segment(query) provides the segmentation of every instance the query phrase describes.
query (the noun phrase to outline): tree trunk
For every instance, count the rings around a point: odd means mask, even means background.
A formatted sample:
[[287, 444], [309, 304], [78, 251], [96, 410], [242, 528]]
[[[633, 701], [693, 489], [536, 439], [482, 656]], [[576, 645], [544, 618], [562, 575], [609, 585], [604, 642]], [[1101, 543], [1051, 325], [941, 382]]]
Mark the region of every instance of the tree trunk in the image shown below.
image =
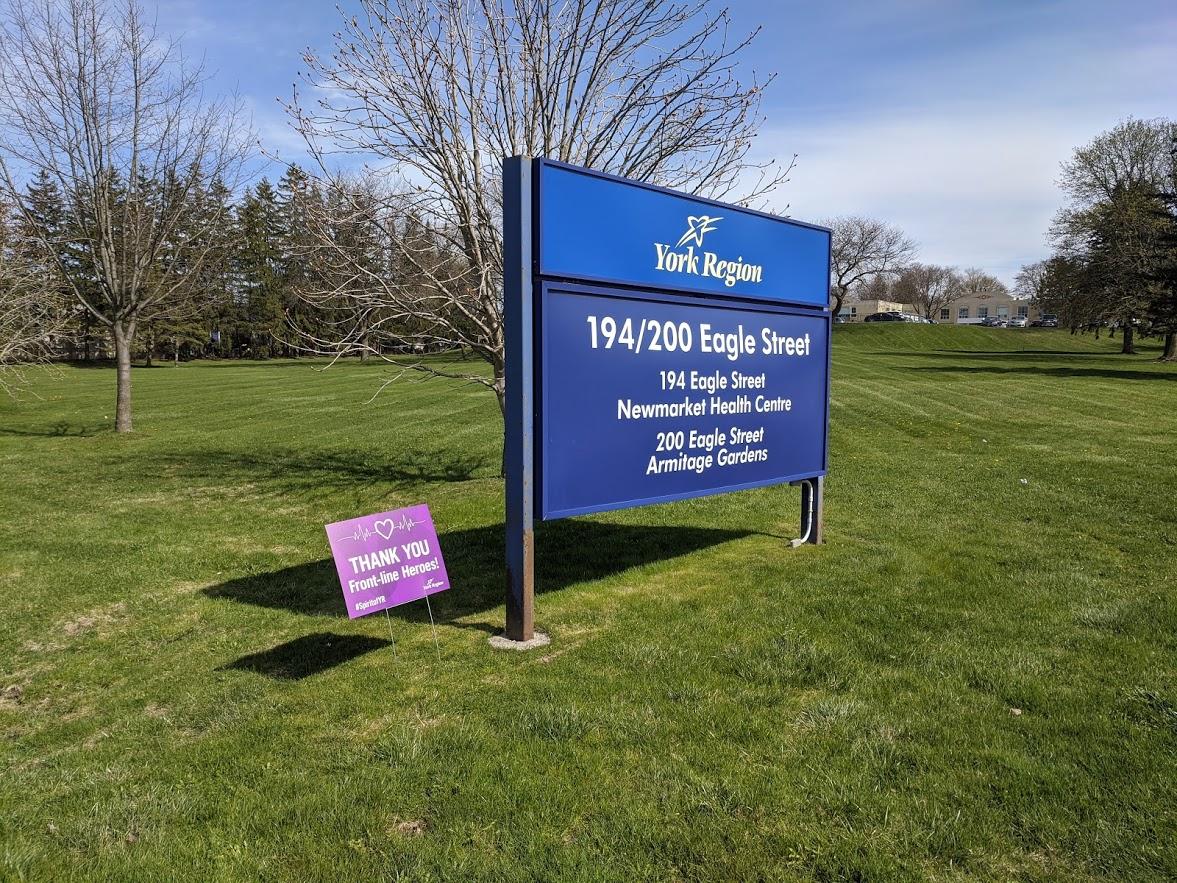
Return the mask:
[[1126, 324], [1123, 326], [1122, 337], [1123, 342], [1122, 345], [1121, 354], [1135, 354], [1134, 343], [1134, 330], [1131, 324]]
[[1159, 360], [1167, 362], [1177, 361], [1177, 332], [1173, 331], [1165, 333], [1163, 353]]
[[116, 322], [112, 329], [115, 344], [117, 368], [116, 417], [116, 432], [123, 433], [132, 432], [131, 383], [131, 344], [133, 336], [133, 325], [128, 327], [121, 322]]
[[835, 286], [830, 293], [833, 299], [832, 312], [832, 316], [836, 316], [840, 314], [846, 293]]
[[506, 424], [506, 394], [505, 371], [502, 361], [498, 360], [493, 364], [494, 382], [494, 389], [503, 421], [502, 451], [500, 465], [500, 477], [506, 478], [507, 439], [508, 432]]
[[174, 347], [174, 367], [178, 368], [180, 359], [180, 354], [179, 349], [180, 343], [178, 337], [174, 337], [173, 341]]
[[156, 346], [156, 336], [154, 330], [151, 330], [148, 335], [148, 343], [146, 353], [146, 367], [150, 369], [153, 365], [153, 359]]

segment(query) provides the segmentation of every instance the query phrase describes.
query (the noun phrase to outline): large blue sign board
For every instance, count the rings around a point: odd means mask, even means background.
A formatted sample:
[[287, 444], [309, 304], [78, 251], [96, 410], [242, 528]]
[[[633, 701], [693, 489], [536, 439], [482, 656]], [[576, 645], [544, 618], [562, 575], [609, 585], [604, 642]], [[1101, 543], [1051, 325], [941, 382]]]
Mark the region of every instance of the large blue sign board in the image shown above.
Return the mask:
[[802, 480], [802, 504], [810, 526], [803, 541], [820, 542], [821, 477], [826, 473], [830, 342], [829, 283], [830, 230], [550, 161], [515, 157], [504, 162], [504, 292], [507, 449], [507, 637], [524, 642], [532, 637], [534, 517], [551, 519]]
[[539, 329], [535, 368], [540, 397], [537, 408], [538, 509], [542, 518], [550, 519], [816, 477], [825, 473], [829, 353], [829, 230], [551, 162], [537, 161], [533, 292]]
[[771, 305], [717, 305], [707, 300], [548, 283], [542, 293], [541, 488], [543, 518], [554, 518], [814, 477], [825, 472], [825, 432], [828, 350], [827, 317]]
[[538, 272], [541, 276], [646, 286], [652, 288], [761, 299], [826, 308], [829, 303], [830, 231], [730, 205], [724, 205], [555, 163], [542, 162], [538, 178]]

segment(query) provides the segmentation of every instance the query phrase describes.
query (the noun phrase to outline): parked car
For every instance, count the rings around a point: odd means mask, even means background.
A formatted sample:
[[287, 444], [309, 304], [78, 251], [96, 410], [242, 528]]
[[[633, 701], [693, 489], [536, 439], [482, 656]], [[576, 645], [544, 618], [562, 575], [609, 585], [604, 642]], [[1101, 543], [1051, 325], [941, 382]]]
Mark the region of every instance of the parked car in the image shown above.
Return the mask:
[[902, 314], [897, 312], [879, 312], [867, 316], [862, 320], [865, 322], [901, 322], [905, 321]]
[[985, 327], [1005, 327], [1006, 321], [996, 316], [989, 316], [984, 318], [980, 324]]
[[1024, 316], [1020, 316], [1009, 319], [1009, 327], [1024, 328], [1028, 326], [1028, 319]]
[[1041, 318], [1041, 327], [1058, 328], [1058, 319], [1056, 315], [1052, 314], [1044, 314]]

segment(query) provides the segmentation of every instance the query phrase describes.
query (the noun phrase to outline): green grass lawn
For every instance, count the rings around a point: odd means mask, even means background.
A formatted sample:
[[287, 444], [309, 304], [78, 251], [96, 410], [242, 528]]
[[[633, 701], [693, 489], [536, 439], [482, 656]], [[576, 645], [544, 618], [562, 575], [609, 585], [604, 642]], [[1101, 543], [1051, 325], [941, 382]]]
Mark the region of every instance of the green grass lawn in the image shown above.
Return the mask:
[[[798, 490], [778, 487], [539, 526], [537, 623], [553, 644], [528, 654], [494, 652], [486, 639], [504, 621], [498, 407], [485, 390], [451, 381], [402, 379], [365, 405], [389, 370], [350, 362], [323, 372], [303, 363], [210, 363], [135, 369], [135, 435], [112, 434], [114, 372], [95, 367], [36, 374], [33, 399], [0, 407], [0, 878], [47, 880], [380, 880], [1173, 879], [1177, 866], [1177, 368], [1066, 332], [884, 325], [836, 328], [825, 546], [789, 550], [799, 517]], [[422, 501], [431, 504], [454, 589], [435, 598], [440, 662], [423, 605], [413, 604], [386, 618], [346, 619], [323, 529], [324, 523]]]

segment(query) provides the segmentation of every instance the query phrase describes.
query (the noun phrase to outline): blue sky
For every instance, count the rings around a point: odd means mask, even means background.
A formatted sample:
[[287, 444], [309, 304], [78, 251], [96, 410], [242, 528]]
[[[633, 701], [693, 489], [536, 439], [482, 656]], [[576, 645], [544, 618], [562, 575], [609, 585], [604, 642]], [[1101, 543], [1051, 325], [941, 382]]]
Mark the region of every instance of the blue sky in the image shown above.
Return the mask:
[[[1046, 256], [1045, 230], [1061, 198], [1054, 184], [1059, 164], [1073, 149], [1126, 116], [1177, 118], [1177, 2], [1162, 0], [1046, 2], [961, 2], [922, 0], [891, 2], [786, 3], [769, 0], [734, 0], [729, 5], [736, 29], [763, 29], [743, 61], [748, 71], [778, 74], [764, 101], [765, 123], [755, 149], [760, 156], [799, 157], [795, 173], [768, 206], [809, 221], [853, 212], [896, 222], [919, 242], [924, 261], [981, 267], [1010, 283], [1021, 264]], [[289, 96], [300, 69], [303, 47], [328, 50], [340, 16], [331, 2], [160, 0], [160, 29], [182, 38], [186, 55], [204, 57], [215, 89], [236, 90], [250, 107], [263, 144], [284, 156], [298, 158], [298, 145], [275, 99]]]

